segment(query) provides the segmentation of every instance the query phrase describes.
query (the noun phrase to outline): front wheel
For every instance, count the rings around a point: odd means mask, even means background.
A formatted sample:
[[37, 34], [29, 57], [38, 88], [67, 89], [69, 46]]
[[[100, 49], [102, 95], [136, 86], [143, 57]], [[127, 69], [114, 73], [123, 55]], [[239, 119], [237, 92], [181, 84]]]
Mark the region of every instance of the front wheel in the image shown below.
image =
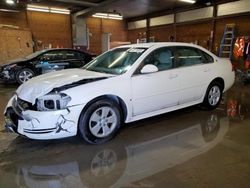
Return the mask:
[[81, 115], [80, 114], [79, 125], [79, 132], [83, 139], [89, 143], [94, 144], [98, 144], [103, 143], [109, 140], [114, 137], [114, 136], [120, 127], [121, 121], [120, 109], [117, 103], [114, 102], [109, 100], [99, 100], [88, 107], [86, 111], [83, 111]]
[[220, 102], [222, 98], [222, 87], [220, 83], [216, 82], [212, 82], [209, 86], [206, 93], [205, 97], [202, 104], [206, 109], [211, 110], [217, 108], [220, 103]]
[[21, 84], [29, 80], [33, 77], [34, 77], [35, 74], [34, 73], [31, 69], [25, 68], [20, 70], [19, 70], [16, 75], [16, 81], [20, 84]]

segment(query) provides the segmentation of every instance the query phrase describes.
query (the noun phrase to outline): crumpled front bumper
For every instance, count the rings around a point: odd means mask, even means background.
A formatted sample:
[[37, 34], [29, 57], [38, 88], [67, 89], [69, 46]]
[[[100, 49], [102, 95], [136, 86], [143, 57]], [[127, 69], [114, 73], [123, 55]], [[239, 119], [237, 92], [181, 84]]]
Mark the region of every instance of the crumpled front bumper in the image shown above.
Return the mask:
[[3, 68], [0, 68], [0, 79], [6, 81], [13, 81], [11, 82], [15, 81], [14, 75], [15, 77], [14, 73], [8, 70], [3, 70]]
[[26, 137], [33, 139], [42, 140], [55, 139], [68, 137], [77, 135], [78, 125], [78, 121], [79, 117], [84, 105], [79, 105], [67, 108], [68, 109], [53, 111], [38, 111], [28, 110], [24, 111], [17, 106], [13, 105], [13, 97], [8, 103], [5, 112], [5, 120], [6, 124], [5, 126], [8, 131], [14, 132]]
[[13, 109], [10, 108], [9, 107], [5, 113], [5, 127], [8, 133], [9, 132], [17, 133], [17, 124], [15, 120], [19, 119], [17, 118], [19, 117], [15, 114]]

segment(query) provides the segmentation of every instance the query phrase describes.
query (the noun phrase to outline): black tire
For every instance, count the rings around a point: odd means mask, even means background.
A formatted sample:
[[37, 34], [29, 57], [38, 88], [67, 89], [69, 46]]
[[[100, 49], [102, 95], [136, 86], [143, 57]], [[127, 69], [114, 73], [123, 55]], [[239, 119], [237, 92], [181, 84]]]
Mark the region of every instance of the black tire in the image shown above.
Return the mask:
[[[15, 77], [16, 77], [16, 81], [20, 84], [22, 84], [30, 79], [35, 76], [35, 74], [32, 70], [28, 68], [26, 68], [18, 70]], [[25, 76], [26, 74], [26, 78]]]
[[[210, 110], [212, 110], [218, 107], [222, 98], [222, 86], [219, 82], [215, 81], [213, 82], [208, 86], [205, 97], [204, 98], [202, 105], [205, 109]], [[213, 92], [210, 90], [213, 90], [214, 88], [217, 92], [218, 91], [217, 97], [215, 97], [214, 102], [211, 102], [211, 93], [209, 92]]]
[[[79, 119], [79, 124], [78, 122], [80, 136], [87, 142], [91, 144], [99, 144], [104, 143], [113, 138], [117, 132], [120, 127], [121, 123], [121, 113], [119, 105], [115, 102], [114, 102], [110, 100], [102, 99], [98, 101], [97, 101], [90, 105], [87, 109], [82, 112]], [[94, 113], [97, 114], [100, 110], [102, 114], [104, 112], [100, 109], [104, 109], [105, 108], [112, 110], [107, 113], [109, 113], [113, 114], [115, 118], [114, 124], [110, 123], [109, 122], [109, 126], [107, 121], [105, 126], [104, 123], [105, 125], [105, 122], [103, 123], [104, 120], [99, 120], [98, 123], [96, 121], [92, 121], [92, 116], [94, 119]], [[106, 135], [105, 136], [105, 131], [104, 129], [106, 125], [109, 129], [111, 129], [111, 132]], [[94, 136], [92, 129], [97, 126], [97, 129], [100, 128]], [[100, 134], [104, 134], [102, 136], [98, 136], [97, 134], [102, 135]], [[92, 125], [93, 122], [97, 123], [96, 124]], [[106, 119], [107, 119], [109, 114], [107, 114]], [[100, 117], [104, 115], [99, 116]]]

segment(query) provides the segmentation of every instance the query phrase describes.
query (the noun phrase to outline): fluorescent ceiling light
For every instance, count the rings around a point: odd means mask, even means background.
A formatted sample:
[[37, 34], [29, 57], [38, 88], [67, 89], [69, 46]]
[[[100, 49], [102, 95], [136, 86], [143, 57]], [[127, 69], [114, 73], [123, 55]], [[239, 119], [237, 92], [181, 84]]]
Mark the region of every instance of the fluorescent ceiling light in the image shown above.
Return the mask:
[[189, 3], [193, 4], [196, 3], [196, 0], [180, 0], [180, 1]]
[[38, 6], [32, 5], [27, 5], [27, 10], [34, 11], [45, 12], [49, 12], [49, 7]]
[[27, 8], [27, 10], [34, 11], [45, 12], [49, 12], [49, 10], [47, 9], [33, 8]]
[[50, 10], [51, 13], [66, 14], [70, 14], [69, 10], [68, 12], [62, 11]]
[[92, 15], [93, 17], [102, 18], [109, 19], [122, 20], [123, 18], [120, 14], [110, 13], [94, 13], [96, 14]]
[[32, 5], [28, 5], [27, 8], [27, 10], [35, 11], [46, 12], [54, 13], [63, 14], [70, 14], [70, 11], [66, 9], [54, 8], [47, 7], [41, 6]]
[[14, 1], [12, 0], [6, 0], [7, 5], [8, 4], [12, 4], [10, 5], [14, 4]]
[[70, 11], [66, 9], [52, 8], [50, 8], [50, 12], [53, 13], [66, 14], [70, 14]]
[[21, 12], [17, 10], [4, 9], [0, 9], [0, 11], [5, 12]]

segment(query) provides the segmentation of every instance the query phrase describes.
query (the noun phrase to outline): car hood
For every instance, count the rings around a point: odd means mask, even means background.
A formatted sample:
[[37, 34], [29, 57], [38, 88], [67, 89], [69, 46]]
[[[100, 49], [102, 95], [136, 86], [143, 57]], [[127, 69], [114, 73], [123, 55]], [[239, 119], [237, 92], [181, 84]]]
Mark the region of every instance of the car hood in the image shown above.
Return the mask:
[[[113, 77], [114, 75], [107, 74], [84, 70], [85, 69], [68, 69], [66, 70], [58, 71], [50, 73], [35, 77], [21, 85], [17, 90], [16, 92], [18, 96], [19, 97], [23, 100], [30, 102], [33, 104], [35, 103], [36, 99], [48, 93], [54, 89], [57, 88], [64, 86], [68, 86], [70, 84], [77, 86], [83, 84], [88, 83], [91, 81], [85, 82], [84, 81], [84, 80], [88, 80], [95, 81], [99, 80], [103, 78]], [[75, 85], [74, 84], [74, 83], [79, 83]]]
[[2, 64], [3, 67], [10, 65], [17, 64], [18, 63], [27, 61], [29, 59], [23, 58], [17, 58], [19, 59], [9, 60]]

